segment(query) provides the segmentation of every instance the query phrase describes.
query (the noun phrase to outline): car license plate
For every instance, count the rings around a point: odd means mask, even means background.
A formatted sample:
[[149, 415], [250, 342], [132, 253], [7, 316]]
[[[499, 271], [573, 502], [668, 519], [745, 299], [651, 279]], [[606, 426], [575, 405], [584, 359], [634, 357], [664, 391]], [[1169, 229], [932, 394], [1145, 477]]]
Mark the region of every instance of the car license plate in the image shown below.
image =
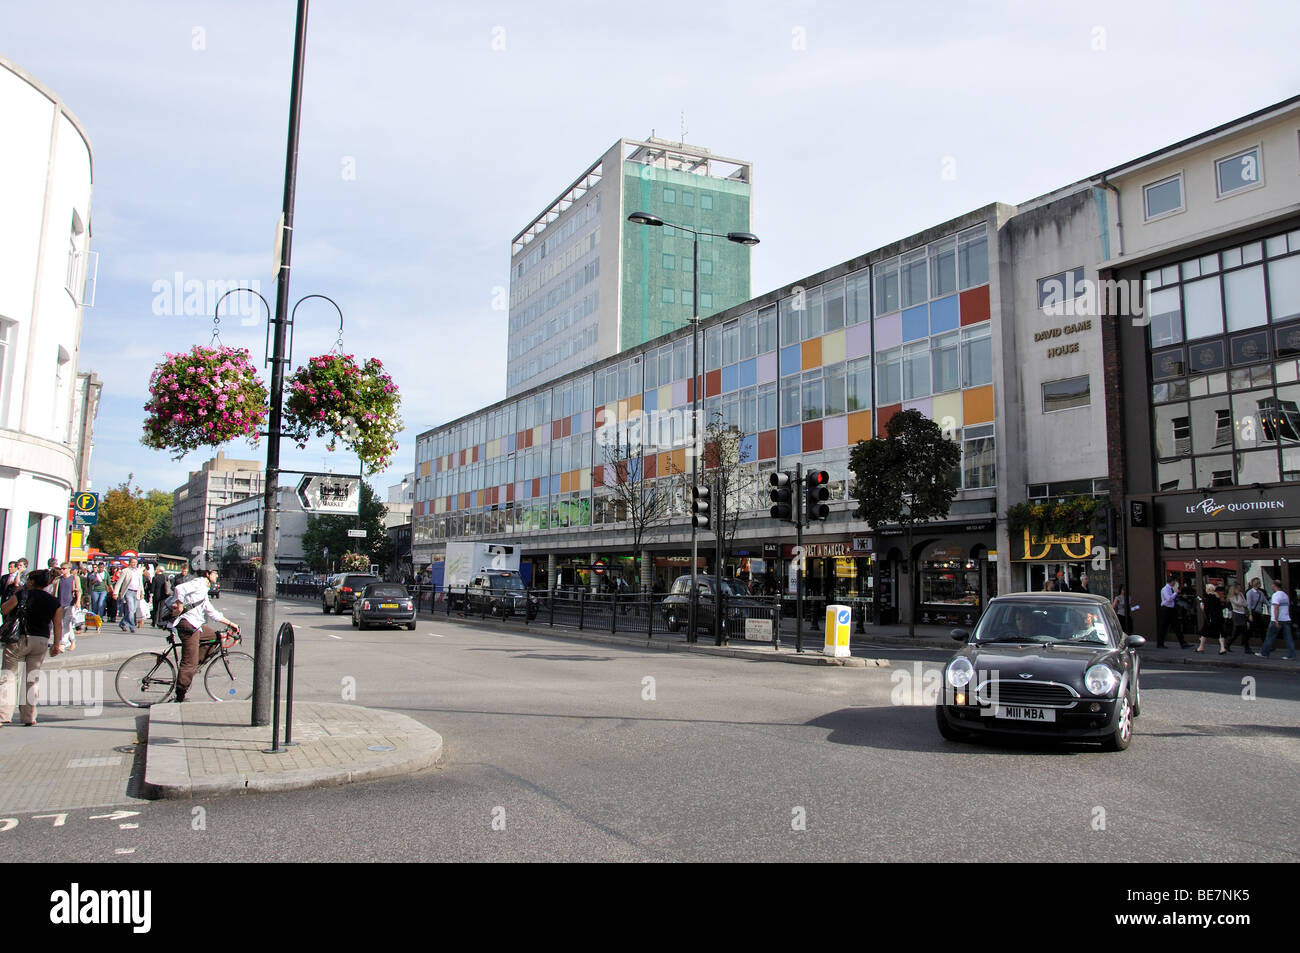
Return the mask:
[[395, 603], [384, 603], [379, 605], [381, 609], [397, 609], [398, 605]]
[[1008, 719], [1047, 722], [1055, 722], [1055, 710], [1017, 706], [1001, 706], [997, 706], [996, 717]]

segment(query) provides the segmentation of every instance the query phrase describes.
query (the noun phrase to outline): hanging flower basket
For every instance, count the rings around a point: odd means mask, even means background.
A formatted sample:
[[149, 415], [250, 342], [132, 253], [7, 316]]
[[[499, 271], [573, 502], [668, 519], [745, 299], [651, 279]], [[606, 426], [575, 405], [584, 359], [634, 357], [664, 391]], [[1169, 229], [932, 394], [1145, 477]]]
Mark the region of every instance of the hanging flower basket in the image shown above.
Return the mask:
[[360, 368], [352, 356], [332, 353], [310, 359], [307, 365], [297, 369], [287, 383], [287, 393], [281, 430], [303, 450], [309, 437], [329, 437], [328, 448], [333, 451], [339, 438], [357, 455], [371, 474], [387, 468], [397, 448], [396, 435], [401, 429], [399, 391], [379, 360], [371, 358]]
[[1028, 528], [1032, 536], [1041, 539], [1048, 536], [1065, 537], [1077, 534], [1086, 534], [1092, 531], [1098, 506], [1098, 499], [1088, 496], [1076, 496], [1049, 502], [1030, 503], [1026, 502], [1015, 504], [1007, 510], [1008, 531], [1016, 536]]
[[340, 560], [340, 568], [346, 572], [365, 572], [369, 570], [370, 564], [369, 557], [361, 553], [353, 552], [348, 552], [343, 554]]
[[166, 355], [166, 359], [156, 366], [150, 381], [150, 399], [144, 408], [147, 413], [142, 441], [147, 447], [172, 451], [175, 460], [200, 447], [220, 445], [239, 437], [245, 437], [255, 444], [268, 415], [268, 392], [251, 361], [247, 349], [214, 346], [196, 346], [186, 353]]

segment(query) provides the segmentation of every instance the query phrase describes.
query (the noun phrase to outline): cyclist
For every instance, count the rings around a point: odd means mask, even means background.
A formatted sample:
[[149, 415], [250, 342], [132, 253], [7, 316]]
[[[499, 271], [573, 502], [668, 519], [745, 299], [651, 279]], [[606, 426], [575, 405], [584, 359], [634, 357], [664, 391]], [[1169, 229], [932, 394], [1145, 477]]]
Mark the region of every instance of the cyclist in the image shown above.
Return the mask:
[[173, 609], [173, 625], [181, 640], [181, 656], [175, 701], [183, 702], [200, 662], [199, 643], [206, 623], [216, 622], [225, 624], [239, 634], [239, 627], [213, 606], [208, 596], [209, 589], [217, 582], [218, 573], [217, 569], [208, 569], [174, 588], [171, 598]]

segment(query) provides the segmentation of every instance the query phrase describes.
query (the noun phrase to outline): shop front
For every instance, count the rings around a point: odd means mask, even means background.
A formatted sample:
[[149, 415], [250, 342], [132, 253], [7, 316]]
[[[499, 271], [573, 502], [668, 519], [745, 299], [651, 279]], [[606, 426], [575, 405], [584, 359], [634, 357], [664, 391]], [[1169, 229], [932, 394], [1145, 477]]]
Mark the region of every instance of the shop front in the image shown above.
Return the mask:
[[1027, 591], [1041, 591], [1060, 573], [1071, 589], [1109, 597], [1114, 596], [1110, 561], [1102, 538], [1093, 533], [1076, 533], [1064, 535], [1033, 535], [1026, 527], [1019, 537], [1013, 537], [1012, 563], [1016, 567], [1015, 582]]
[[995, 522], [991, 520], [918, 526], [914, 532], [913, 551], [916, 555], [916, 578], [909, 579], [905, 537], [899, 532], [884, 537], [876, 595], [881, 622], [907, 622], [913, 618], [924, 624], [973, 624], [989, 600], [997, 594], [997, 575], [994, 548]]

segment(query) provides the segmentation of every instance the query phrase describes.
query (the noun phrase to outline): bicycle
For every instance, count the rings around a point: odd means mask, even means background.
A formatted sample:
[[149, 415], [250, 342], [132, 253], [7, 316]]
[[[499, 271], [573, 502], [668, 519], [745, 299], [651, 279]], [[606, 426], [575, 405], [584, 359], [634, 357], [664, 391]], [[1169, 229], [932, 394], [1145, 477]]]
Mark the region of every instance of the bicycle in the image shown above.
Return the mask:
[[[142, 652], [128, 658], [119, 668], [115, 678], [115, 688], [122, 701], [133, 707], [146, 707], [167, 702], [174, 696], [177, 685], [181, 640], [173, 628], [168, 631], [168, 648], [162, 652]], [[226, 627], [214, 636], [199, 639], [200, 659], [204, 688], [213, 701], [240, 701], [249, 699], [252, 695], [254, 676], [254, 658], [245, 652], [229, 650], [241, 639], [240, 634]]]

